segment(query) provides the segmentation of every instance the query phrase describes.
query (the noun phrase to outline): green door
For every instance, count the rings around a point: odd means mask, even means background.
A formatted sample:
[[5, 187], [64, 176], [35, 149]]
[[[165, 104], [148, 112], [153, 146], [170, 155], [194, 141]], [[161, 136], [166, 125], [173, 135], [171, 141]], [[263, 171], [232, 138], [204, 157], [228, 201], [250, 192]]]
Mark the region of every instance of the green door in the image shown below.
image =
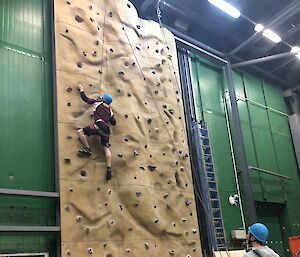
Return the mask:
[[267, 226], [269, 230], [269, 235], [267, 245], [271, 248], [276, 252], [282, 257], [287, 256], [284, 248], [282, 234], [280, 221], [279, 217], [280, 213], [280, 209], [279, 209], [275, 207], [265, 206], [267, 207], [261, 207], [257, 208], [257, 220]]

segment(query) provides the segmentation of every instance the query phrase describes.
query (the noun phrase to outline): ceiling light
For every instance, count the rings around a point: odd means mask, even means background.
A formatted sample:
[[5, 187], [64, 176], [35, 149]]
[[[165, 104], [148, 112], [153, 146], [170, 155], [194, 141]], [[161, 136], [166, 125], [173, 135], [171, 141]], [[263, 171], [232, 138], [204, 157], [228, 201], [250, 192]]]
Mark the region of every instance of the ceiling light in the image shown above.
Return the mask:
[[299, 52], [296, 56], [296, 57], [300, 59], [300, 54]]
[[209, 2], [222, 10], [228, 14], [235, 18], [239, 18], [241, 14], [240, 15], [240, 11], [228, 3], [222, 0], [208, 0], [208, 2]]
[[261, 24], [256, 24], [255, 28], [253, 29], [258, 32], [259, 32], [263, 30], [264, 28], [265, 27]]
[[290, 51], [292, 53], [296, 53], [300, 52], [300, 48], [297, 46], [293, 47], [292, 47]]
[[281, 42], [281, 37], [279, 36], [275, 33], [269, 29], [266, 29], [263, 33], [263, 35], [275, 43], [277, 43]]

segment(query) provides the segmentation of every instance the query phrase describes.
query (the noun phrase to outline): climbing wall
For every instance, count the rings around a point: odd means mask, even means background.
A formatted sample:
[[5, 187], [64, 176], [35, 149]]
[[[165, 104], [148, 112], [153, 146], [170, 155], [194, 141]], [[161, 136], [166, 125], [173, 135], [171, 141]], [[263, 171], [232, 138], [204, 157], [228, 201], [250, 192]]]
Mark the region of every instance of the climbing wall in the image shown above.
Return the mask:
[[[61, 197], [62, 256], [76, 256], [134, 257], [201, 256], [200, 242], [191, 176], [179, 77], [175, 42], [172, 34], [154, 22], [140, 19], [133, 5], [125, 0], [55, 0], [56, 62], [57, 82], [60, 181]], [[87, 95], [92, 96], [106, 91], [114, 96], [112, 106], [117, 122], [116, 126], [112, 127], [111, 144], [114, 177], [110, 182], [105, 181], [106, 166], [103, 152], [96, 137], [89, 139], [93, 153], [90, 158], [79, 158], [76, 154], [82, 146], [76, 133], [77, 128], [84, 127], [92, 122], [92, 107], [81, 101], [77, 87], [80, 82], [83, 86]]]

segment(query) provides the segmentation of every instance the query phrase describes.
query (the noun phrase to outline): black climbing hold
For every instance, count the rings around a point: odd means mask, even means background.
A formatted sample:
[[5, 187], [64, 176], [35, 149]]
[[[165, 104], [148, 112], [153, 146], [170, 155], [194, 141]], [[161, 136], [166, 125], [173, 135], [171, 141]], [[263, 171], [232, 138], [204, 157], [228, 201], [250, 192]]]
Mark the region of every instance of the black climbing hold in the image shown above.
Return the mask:
[[124, 72], [122, 71], [121, 70], [118, 74], [122, 76], [124, 75]]
[[117, 89], [117, 92], [120, 93], [121, 91], [121, 89]]
[[147, 46], [147, 49], [150, 49], [150, 46]]
[[68, 87], [67, 90], [67, 92], [70, 92], [68, 93], [72, 92], [72, 88], [70, 87]]
[[122, 26], [122, 30], [125, 30], [124, 26], [123, 28]]
[[132, 64], [134, 67], [136, 63], [134, 62]]
[[122, 154], [118, 154], [118, 157], [121, 158], [124, 156]]
[[156, 74], [156, 72], [154, 71], [152, 71], [152, 74]]
[[183, 172], [185, 169], [184, 167], [181, 167], [180, 170], [181, 171]]
[[103, 243], [103, 247], [106, 247], [107, 245], [107, 243]]
[[72, 188], [70, 188], [69, 191], [72, 192], [75, 190]]
[[182, 119], [180, 115], [179, 118], [180, 121]]
[[135, 176], [134, 179], [137, 179]]
[[147, 102], [143, 103], [146, 105], [147, 105]]
[[168, 196], [168, 194], [166, 194], [162, 197], [166, 199]]
[[131, 8], [131, 5], [128, 3], [127, 2], [127, 7], [130, 8]]
[[134, 150], [134, 155], [136, 156], [140, 155], [139, 154], [137, 150]]
[[95, 51], [93, 51], [92, 54], [94, 57], [97, 56], [97, 52]]
[[190, 214], [188, 215], [193, 216], [193, 213], [191, 212], [188, 213]]
[[98, 74], [102, 74], [102, 71], [101, 70], [97, 71], [100, 73]]
[[145, 168], [142, 166], [140, 166], [140, 169], [144, 171], [145, 171]]
[[157, 208], [157, 206], [152, 206], [155, 208]]
[[149, 245], [146, 243], [144, 244], [146, 249], [148, 250], [149, 249]]
[[176, 94], [180, 93], [178, 92], [180, 91], [176, 91]]
[[175, 111], [173, 110], [175, 109], [169, 109], [170, 114], [172, 114], [173, 115]]
[[114, 52], [114, 51], [111, 47], [110, 50], [109, 48], [110, 52]]
[[97, 30], [100, 31], [100, 27], [98, 26], [97, 25]]
[[113, 16], [113, 13], [111, 12], [109, 12], [108, 16], [111, 17]]
[[185, 184], [186, 187], [188, 187], [188, 184]]
[[140, 25], [136, 25], [137, 29], [141, 29], [141, 26]]
[[156, 49], [156, 53], [159, 53], [159, 49]]
[[169, 124], [169, 121], [166, 121], [166, 124]]
[[80, 23], [82, 23], [84, 21], [83, 18], [82, 18], [78, 15], [76, 15], [75, 18], [76, 21]]
[[100, 13], [98, 12], [95, 14], [100, 15]]
[[80, 175], [83, 177], [86, 177], [87, 175], [86, 171], [85, 170], [81, 170], [83, 171], [80, 171]]
[[182, 152], [183, 151], [179, 150], [179, 154], [182, 154]]
[[163, 156], [167, 155], [165, 154], [167, 153], [163, 153]]
[[130, 97], [132, 96], [131, 93], [127, 93], [127, 96]]
[[65, 163], [68, 164], [72, 161], [71, 160], [69, 157], [65, 157], [64, 160]]
[[134, 206], [137, 207], [140, 205], [137, 203], [135, 203]]
[[151, 130], [149, 130], [149, 133], [151, 133]]
[[196, 229], [193, 229], [192, 232], [194, 234], [197, 232]]
[[155, 90], [155, 94], [158, 94], [160, 92], [157, 90]]
[[92, 8], [92, 5], [89, 5], [89, 9], [92, 10], [93, 6]]
[[82, 55], [87, 56], [87, 53], [85, 52], [82, 53], [84, 54]]
[[144, 76], [143, 80], [145, 81], [146, 79]]
[[121, 211], [123, 210], [122, 205], [118, 204], [120, 205], [118, 205]]
[[148, 169], [152, 172], [156, 170], [156, 166], [148, 165]]
[[151, 124], [152, 120], [150, 117], [147, 122], [149, 123], [147, 124]]
[[140, 48], [136, 46], [136, 48], [139, 52], [140, 50]]
[[129, 140], [126, 136], [124, 139], [125, 142], [128, 142]]
[[155, 219], [154, 222], [157, 223], [158, 223], [158, 219]]
[[138, 197], [143, 193], [140, 192], [136, 192], [136, 196]]
[[108, 206], [108, 203], [103, 204], [106, 206]]
[[67, 3], [69, 6], [71, 4], [68, 0]]
[[128, 115], [126, 114], [124, 116], [126, 120], [128, 117]]
[[92, 18], [89, 19], [91, 20], [89, 21], [94, 22], [94, 19]]
[[176, 227], [176, 225], [177, 224], [173, 223], [173, 226]]
[[77, 67], [80, 68], [82, 68], [82, 63], [77, 63]]
[[163, 105], [163, 108], [167, 108], [167, 105]]
[[72, 136], [68, 135], [66, 138], [69, 140], [72, 139]]
[[90, 87], [94, 87], [93, 86], [90, 82], [89, 85]]
[[134, 229], [130, 227], [130, 228], [127, 229], [130, 231], [132, 231]]
[[181, 99], [177, 98], [177, 102], [180, 102], [180, 100]]
[[150, 158], [152, 158], [152, 155], [149, 155]]

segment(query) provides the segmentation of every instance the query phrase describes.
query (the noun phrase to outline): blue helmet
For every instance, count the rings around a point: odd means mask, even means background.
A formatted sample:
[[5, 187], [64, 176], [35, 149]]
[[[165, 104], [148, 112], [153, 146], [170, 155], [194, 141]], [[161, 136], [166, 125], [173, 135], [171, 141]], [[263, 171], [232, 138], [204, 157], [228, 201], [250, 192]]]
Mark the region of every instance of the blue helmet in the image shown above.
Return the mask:
[[264, 224], [260, 223], [255, 223], [249, 227], [248, 230], [253, 236], [254, 237], [259, 241], [263, 243], [265, 243], [267, 241], [268, 235], [268, 230], [266, 226]]
[[103, 98], [103, 102], [109, 105], [110, 104], [112, 103], [112, 95], [107, 93], [106, 93], [101, 97]]

